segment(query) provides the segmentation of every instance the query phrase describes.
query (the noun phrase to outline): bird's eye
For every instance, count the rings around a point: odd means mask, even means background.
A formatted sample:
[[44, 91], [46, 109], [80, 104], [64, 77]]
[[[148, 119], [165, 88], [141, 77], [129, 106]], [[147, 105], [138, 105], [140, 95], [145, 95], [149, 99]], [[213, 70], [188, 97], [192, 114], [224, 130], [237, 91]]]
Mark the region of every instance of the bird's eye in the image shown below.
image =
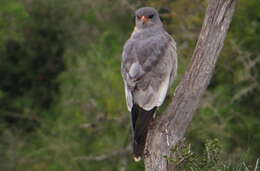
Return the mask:
[[147, 16], [151, 19], [155, 16], [152, 14], [152, 15]]

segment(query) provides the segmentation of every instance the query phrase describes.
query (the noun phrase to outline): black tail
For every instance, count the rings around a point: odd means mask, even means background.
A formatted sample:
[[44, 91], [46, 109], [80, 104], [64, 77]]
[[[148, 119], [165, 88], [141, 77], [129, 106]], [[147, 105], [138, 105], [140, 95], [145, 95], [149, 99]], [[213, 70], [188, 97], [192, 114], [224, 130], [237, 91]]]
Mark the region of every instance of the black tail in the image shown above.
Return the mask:
[[143, 109], [136, 104], [134, 104], [132, 108], [131, 115], [132, 113], [132, 124], [134, 132], [134, 141], [133, 146], [134, 156], [136, 160], [137, 160], [143, 157], [143, 154], [145, 146], [146, 139], [148, 131], [148, 127], [151, 120], [156, 109], [156, 107], [149, 111], [147, 111]]

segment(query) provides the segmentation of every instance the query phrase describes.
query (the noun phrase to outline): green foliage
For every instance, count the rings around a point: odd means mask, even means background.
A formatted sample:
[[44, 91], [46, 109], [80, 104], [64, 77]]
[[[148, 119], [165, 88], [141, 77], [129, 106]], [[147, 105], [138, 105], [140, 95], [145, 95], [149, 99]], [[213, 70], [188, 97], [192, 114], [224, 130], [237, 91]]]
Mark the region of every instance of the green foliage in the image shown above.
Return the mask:
[[259, 166], [258, 165], [258, 159], [256, 162], [254, 167], [252, 166], [248, 166], [244, 163], [236, 164], [236, 166], [233, 166], [226, 162], [220, 159], [222, 158], [221, 153], [221, 147], [218, 139], [214, 139], [212, 140], [208, 140], [204, 145], [202, 153], [198, 154], [197, 154], [191, 150], [191, 144], [186, 144], [186, 142], [182, 141], [177, 144], [174, 149], [171, 149], [171, 154], [172, 152], [173, 157], [166, 157], [168, 161], [170, 161], [177, 168], [182, 170], [191, 171], [225, 171], [234, 170], [238, 171], [253, 170], [257, 170]]
[[[260, 2], [258, 1], [251, 1], [241, 0], [238, 5], [238, 11], [240, 12], [236, 12], [233, 23], [234, 23], [234, 27], [232, 27], [232, 36], [237, 39], [238, 43], [240, 44], [243, 49], [249, 50], [255, 54], [259, 53], [260, 52], [258, 44], [259, 44], [260, 38], [259, 34], [260, 30], [259, 26], [260, 10]], [[239, 39], [236, 37], [241, 36]]]
[[[0, 85], [0, 89], [2, 93], [0, 101], [0, 105], [1, 111], [0, 120], [11, 125], [16, 124], [15, 127], [23, 129], [23, 128], [30, 129], [33, 127], [38, 125], [38, 121], [45, 111], [50, 109], [51, 105], [54, 104], [54, 98], [58, 93], [58, 89], [59, 85], [56, 80], [60, 73], [65, 70], [64, 52], [67, 45], [69, 31], [65, 30], [63, 26], [65, 18], [62, 17], [65, 12], [63, 8], [56, 9], [55, 7], [49, 7], [47, 2], [39, 4], [33, 1], [29, 4], [24, 3], [24, 4], [12, 1], [8, 1], [3, 8], [8, 10], [3, 10], [2, 15], [7, 17], [2, 18], [7, 21], [9, 16], [14, 18], [14, 23], [6, 24], [7, 30], [14, 30], [20, 33], [18, 37], [16, 33], [10, 32], [5, 38], [5, 40], [2, 44], [0, 54], [0, 58], [1, 62], [0, 67], [0, 74], [1, 78]], [[47, 16], [54, 12], [55, 15]], [[24, 17], [16, 17], [18, 14]]]
[[171, 150], [171, 153], [175, 156], [172, 158], [167, 158], [170, 162], [174, 162], [173, 163], [176, 167], [181, 168], [187, 170], [210, 170], [214, 171], [215, 170], [219, 170], [223, 165], [224, 164], [219, 164], [220, 160], [220, 147], [219, 143], [217, 139], [212, 139], [214, 140], [210, 140], [205, 143], [204, 148], [202, 154], [197, 155], [193, 152], [191, 150], [191, 144], [188, 145], [184, 143], [186, 142], [181, 142], [177, 144], [175, 148]]

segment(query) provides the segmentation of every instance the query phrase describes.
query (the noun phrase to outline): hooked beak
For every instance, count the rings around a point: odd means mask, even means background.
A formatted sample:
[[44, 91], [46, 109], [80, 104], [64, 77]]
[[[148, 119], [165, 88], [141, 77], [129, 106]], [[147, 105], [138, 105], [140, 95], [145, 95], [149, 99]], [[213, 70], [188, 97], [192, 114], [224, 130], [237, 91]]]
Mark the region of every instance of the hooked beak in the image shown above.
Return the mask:
[[149, 18], [145, 16], [141, 16], [141, 20], [145, 23], [149, 21]]

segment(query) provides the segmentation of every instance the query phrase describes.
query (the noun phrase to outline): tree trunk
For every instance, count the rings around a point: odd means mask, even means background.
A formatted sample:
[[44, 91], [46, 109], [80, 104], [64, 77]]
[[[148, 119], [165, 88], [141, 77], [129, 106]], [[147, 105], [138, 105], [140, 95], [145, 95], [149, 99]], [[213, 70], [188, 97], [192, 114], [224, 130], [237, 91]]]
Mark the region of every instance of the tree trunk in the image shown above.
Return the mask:
[[170, 151], [183, 137], [187, 128], [190, 123], [195, 112], [199, 105], [200, 100], [209, 83], [218, 57], [223, 46], [227, 31], [231, 21], [235, 7], [236, 0], [209, 0], [208, 6], [200, 35], [189, 66], [185, 74], [183, 79], [177, 89], [174, 98], [164, 114], [160, 117], [158, 117], [149, 131], [146, 143], [145, 156], [145, 167], [147, 171], [161, 171], [174, 170], [174, 169], [164, 156], [170, 156]]

